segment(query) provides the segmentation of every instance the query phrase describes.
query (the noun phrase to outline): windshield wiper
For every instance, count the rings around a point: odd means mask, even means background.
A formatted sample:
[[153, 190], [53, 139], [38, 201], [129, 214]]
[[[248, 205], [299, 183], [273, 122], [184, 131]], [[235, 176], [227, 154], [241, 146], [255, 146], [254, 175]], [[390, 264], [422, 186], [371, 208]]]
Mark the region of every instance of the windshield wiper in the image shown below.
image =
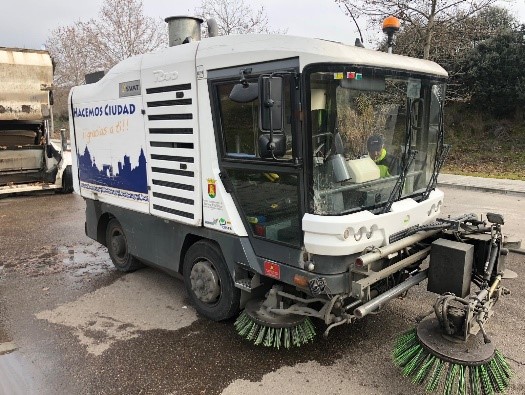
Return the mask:
[[400, 198], [409, 170], [418, 152], [417, 150], [412, 150], [408, 152], [408, 156], [405, 162], [398, 179], [386, 203], [381, 212], [383, 214], [389, 212], [393, 203]]
[[394, 201], [398, 200], [400, 197], [407, 177], [408, 171], [412, 164], [418, 151], [412, 149], [412, 130], [418, 130], [413, 118], [415, 113], [413, 108], [419, 99], [411, 100], [407, 97], [407, 106], [405, 138], [405, 160], [398, 179], [385, 205], [381, 211], [381, 213], [385, 213], [389, 212]]
[[438, 176], [447, 156], [449, 151], [452, 145], [444, 144], [440, 153], [437, 155], [434, 167], [434, 169], [429, 182], [425, 191], [422, 195], [422, 200], [426, 200], [429, 196], [431, 191], [436, 187], [437, 181]]
[[425, 191], [422, 195], [422, 200], [426, 200], [429, 196], [431, 191], [435, 188], [439, 174], [451, 147], [450, 145], [444, 144], [444, 119], [443, 102], [440, 106], [439, 117], [438, 144], [434, 166], [434, 168], [430, 179]]

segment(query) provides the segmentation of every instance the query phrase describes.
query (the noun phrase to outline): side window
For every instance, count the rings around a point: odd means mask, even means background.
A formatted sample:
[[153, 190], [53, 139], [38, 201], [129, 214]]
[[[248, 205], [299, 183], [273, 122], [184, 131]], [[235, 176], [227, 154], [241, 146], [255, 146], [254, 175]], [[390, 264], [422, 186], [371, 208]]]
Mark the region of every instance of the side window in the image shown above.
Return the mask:
[[237, 103], [230, 99], [229, 96], [233, 88], [238, 82], [234, 82], [222, 84], [217, 86], [217, 90], [221, 113], [220, 116], [224, 139], [226, 155], [230, 156], [251, 157], [256, 157], [257, 149], [257, 141], [259, 134], [258, 118], [259, 108], [259, 102], [257, 99], [251, 102], [245, 103]]
[[[225, 149], [225, 153], [227, 157], [248, 159], [259, 157], [258, 148], [258, 140], [261, 133], [259, 129], [259, 100], [257, 99], [247, 103], [239, 103], [230, 99], [230, 94], [235, 85], [239, 83], [238, 79], [231, 82], [217, 84], [216, 89], [217, 95], [220, 107], [220, 117]], [[286, 77], [284, 87], [284, 99], [283, 104], [285, 112], [285, 119], [282, 132], [286, 135], [286, 143], [287, 149], [284, 159], [293, 159], [292, 128], [292, 114], [290, 78]], [[250, 80], [250, 82], [257, 82], [257, 80]]]
[[250, 230], [255, 236], [296, 246], [300, 246], [301, 234], [301, 226], [298, 215], [299, 211], [299, 203], [298, 198], [299, 194], [297, 176], [291, 174], [242, 169], [229, 169], [227, 173], [234, 186], [236, 195], [249, 224]]

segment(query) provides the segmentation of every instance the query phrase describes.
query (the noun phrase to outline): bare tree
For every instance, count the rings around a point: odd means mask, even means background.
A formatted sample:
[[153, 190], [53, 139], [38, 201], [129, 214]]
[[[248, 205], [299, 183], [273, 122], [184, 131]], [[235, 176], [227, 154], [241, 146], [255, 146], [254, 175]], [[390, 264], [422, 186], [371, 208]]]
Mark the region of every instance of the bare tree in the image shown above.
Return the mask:
[[167, 29], [164, 22], [144, 15], [142, 0], [105, 0], [97, 18], [85, 22], [79, 21], [69, 26], [59, 27], [51, 32], [46, 45], [53, 58], [56, 65], [55, 74], [55, 85], [69, 87], [83, 83], [85, 74], [97, 70], [107, 70], [118, 62], [131, 56], [147, 52], [167, 45]]
[[87, 21], [78, 21], [68, 26], [59, 27], [53, 30], [46, 42], [46, 46], [52, 56], [55, 66], [54, 83], [56, 87], [55, 94], [55, 112], [58, 120], [67, 118], [67, 95], [70, 87], [84, 83], [86, 74], [99, 70], [107, 70], [120, 61], [131, 56], [147, 52], [167, 45], [167, 26], [162, 20], [145, 16], [143, 12], [143, 4], [141, 0], [105, 0], [99, 12], [98, 18]]
[[196, 14], [204, 19], [213, 18], [217, 21], [219, 35], [243, 34], [252, 33], [286, 33], [286, 31], [274, 30], [270, 30], [268, 17], [263, 5], [258, 8], [253, 7], [245, 3], [244, 0], [202, 0], [200, 6], [195, 9]]
[[69, 87], [83, 83], [85, 74], [96, 69], [90, 60], [89, 52], [86, 47], [86, 38], [84, 32], [84, 23], [79, 21], [72, 25], [63, 27], [59, 27], [53, 30], [46, 43], [46, 47], [52, 56], [55, 65], [54, 84], [58, 86], [65, 86]]
[[429, 59], [432, 42], [438, 31], [443, 31], [463, 21], [467, 18], [494, 4], [498, 0], [417, 0], [413, 1], [405, 0], [334, 0], [345, 8], [345, 12], [349, 15], [366, 16], [378, 27], [385, 16], [392, 15], [398, 17], [405, 26], [413, 28], [414, 32], [417, 36], [417, 41], [421, 45], [424, 59]]
[[143, 12], [143, 4], [141, 0], [106, 0], [103, 4], [97, 19], [93, 19], [85, 24], [85, 29], [88, 40], [88, 45], [93, 62], [99, 62], [98, 67], [106, 69], [111, 67], [118, 62], [131, 56], [148, 52], [167, 45], [167, 27], [163, 20], [145, 16]]

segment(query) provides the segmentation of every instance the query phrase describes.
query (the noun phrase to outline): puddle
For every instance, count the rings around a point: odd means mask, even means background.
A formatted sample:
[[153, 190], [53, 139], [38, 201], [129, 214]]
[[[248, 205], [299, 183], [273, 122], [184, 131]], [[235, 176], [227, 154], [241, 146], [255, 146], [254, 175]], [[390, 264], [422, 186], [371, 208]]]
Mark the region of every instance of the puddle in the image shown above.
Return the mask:
[[14, 352], [0, 356], [0, 394], [21, 395], [25, 395], [30, 393], [34, 393], [34, 387], [35, 383], [33, 375], [24, 362], [18, 352]]
[[107, 252], [106, 248], [96, 243], [90, 244], [80, 244], [72, 246], [64, 246], [42, 247], [40, 251], [30, 256], [23, 256], [16, 259], [11, 259], [4, 262], [4, 269], [5, 273], [15, 272], [24, 274], [32, 277], [43, 276], [57, 273], [66, 272], [70, 277], [77, 278], [89, 275], [96, 275], [104, 273], [114, 268]]

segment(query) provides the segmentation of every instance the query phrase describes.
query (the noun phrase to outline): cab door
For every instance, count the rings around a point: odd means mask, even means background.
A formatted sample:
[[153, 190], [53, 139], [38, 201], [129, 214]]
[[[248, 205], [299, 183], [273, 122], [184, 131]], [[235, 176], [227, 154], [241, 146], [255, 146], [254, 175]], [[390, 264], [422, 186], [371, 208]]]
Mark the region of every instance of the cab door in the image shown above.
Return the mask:
[[[304, 211], [304, 184], [300, 154], [302, 147], [299, 140], [298, 123], [299, 90], [295, 61], [285, 68], [281, 62], [278, 69], [272, 68], [272, 64], [250, 65], [231, 69], [231, 75], [222, 70], [219, 78], [213, 78], [213, 73], [208, 74], [210, 93], [213, 105], [214, 124], [215, 128], [222, 182], [231, 194], [243, 221], [255, 253], [260, 257], [284, 263], [295, 263], [298, 259], [303, 240], [301, 222]], [[261, 140], [268, 139], [269, 133], [261, 130], [260, 103], [259, 97], [247, 97], [240, 99], [233, 94], [234, 89], [239, 89], [239, 84], [250, 84], [250, 89], [259, 89], [259, 76], [271, 74], [280, 75], [282, 83], [282, 100], [279, 104], [282, 116], [281, 127], [272, 133], [279, 138], [282, 150], [278, 155], [268, 155], [261, 152]]]

